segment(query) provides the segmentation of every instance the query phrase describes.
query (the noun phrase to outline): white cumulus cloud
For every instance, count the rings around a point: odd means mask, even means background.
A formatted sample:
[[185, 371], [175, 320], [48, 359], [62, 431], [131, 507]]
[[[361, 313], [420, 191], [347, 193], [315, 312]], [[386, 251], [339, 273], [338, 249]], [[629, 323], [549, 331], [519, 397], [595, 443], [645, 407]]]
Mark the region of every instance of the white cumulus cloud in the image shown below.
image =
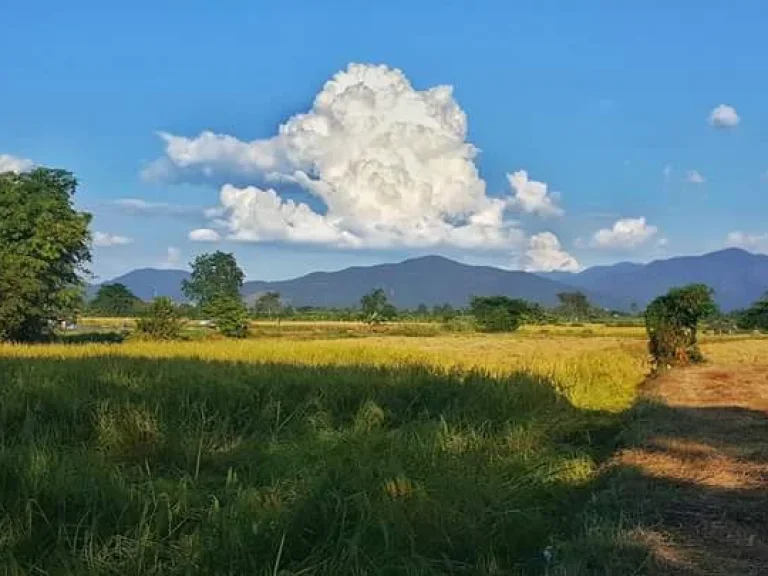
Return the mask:
[[714, 108], [709, 115], [708, 121], [710, 125], [719, 128], [732, 128], [739, 124], [740, 118], [736, 111], [732, 106], [721, 104]]
[[728, 234], [726, 238], [726, 246], [738, 247], [756, 250], [764, 250], [768, 249], [768, 233], [760, 234], [751, 234], [739, 231], [733, 231]]
[[[454, 98], [451, 86], [438, 86], [423, 90], [415, 89], [400, 70], [375, 65], [351, 64], [325, 84], [308, 112], [291, 116], [274, 137], [246, 142], [231, 136], [206, 131], [192, 138], [164, 133], [165, 155], [145, 170], [144, 177], [175, 180], [209, 177], [229, 183], [220, 189], [220, 206], [211, 212], [214, 228], [223, 230], [228, 238], [243, 241], [277, 241], [311, 243], [348, 247], [424, 247], [440, 245], [493, 249], [524, 246], [524, 235], [504, 214], [511, 207], [542, 214], [561, 213], [545, 184], [529, 181], [524, 172], [517, 173], [516, 197], [497, 198], [489, 195], [475, 165], [476, 148], [467, 141], [467, 117]], [[284, 197], [281, 191], [287, 185], [303, 189], [312, 198], [305, 201]]]
[[28, 171], [35, 165], [31, 160], [17, 157], [5, 154], [0, 154], [0, 173], [11, 172], [19, 173]]
[[212, 229], [208, 228], [202, 228], [198, 229], [195, 229], [189, 232], [189, 239], [193, 241], [200, 242], [217, 242], [221, 240], [220, 234], [216, 231]]
[[548, 191], [548, 187], [545, 183], [529, 180], [527, 172], [521, 170], [507, 176], [510, 186], [514, 192], [511, 205], [527, 213], [534, 213], [544, 216], [558, 216], [564, 213], [562, 209], [557, 206], [557, 196]]
[[93, 235], [93, 244], [97, 247], [109, 247], [127, 245], [132, 243], [133, 239], [123, 236], [111, 234], [99, 231], [95, 231]]
[[556, 235], [551, 232], [546, 231], [534, 235], [529, 238], [527, 247], [521, 260], [523, 268], [527, 271], [578, 271], [580, 267], [576, 259], [562, 249], [561, 243]]
[[690, 170], [686, 172], [685, 180], [687, 183], [696, 184], [703, 184], [707, 181], [701, 174], [701, 173], [695, 170]]
[[643, 244], [651, 238], [658, 232], [658, 228], [647, 223], [644, 217], [638, 218], [626, 218], [617, 220], [611, 228], [601, 229], [596, 232], [592, 237], [591, 246], [599, 248], [621, 248], [628, 249], [635, 248]]

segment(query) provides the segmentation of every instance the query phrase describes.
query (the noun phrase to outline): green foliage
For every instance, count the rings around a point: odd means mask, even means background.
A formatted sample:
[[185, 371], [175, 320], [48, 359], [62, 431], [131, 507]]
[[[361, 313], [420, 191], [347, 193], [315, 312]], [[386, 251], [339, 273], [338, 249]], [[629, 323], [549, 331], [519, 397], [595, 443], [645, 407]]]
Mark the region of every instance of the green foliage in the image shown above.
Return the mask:
[[383, 321], [392, 320], [397, 316], [397, 312], [394, 306], [389, 303], [385, 292], [382, 288], [376, 288], [361, 298], [361, 311], [363, 320], [370, 324], [377, 324]]
[[40, 340], [49, 335], [51, 322], [71, 317], [82, 303], [80, 274], [85, 272], [85, 265], [90, 260], [89, 231], [90, 214], [74, 210], [73, 198], [78, 186], [74, 176], [67, 171], [39, 168], [27, 173], [0, 173], [0, 340], [25, 341]]
[[449, 322], [455, 318], [458, 314], [454, 307], [447, 303], [441, 305], [437, 305], [433, 307], [433, 315], [440, 319], [443, 322]]
[[561, 303], [560, 308], [562, 314], [572, 321], [580, 321], [589, 320], [590, 314], [591, 306], [586, 296], [581, 292], [578, 291], [574, 292], [568, 292], [558, 293], [557, 296]]
[[283, 305], [281, 301], [281, 297], [279, 292], [269, 291], [258, 297], [254, 303], [253, 310], [254, 315], [258, 318], [278, 318], [282, 315]]
[[184, 323], [180, 316], [179, 311], [170, 298], [164, 297], [158, 297], [153, 300], [148, 307], [144, 315], [137, 320], [137, 333], [144, 338], [154, 340], [174, 340], [180, 338]]
[[183, 293], [200, 308], [204, 313], [208, 313], [207, 307], [215, 300], [227, 297], [239, 298], [244, 278], [244, 274], [238, 265], [234, 254], [217, 251], [213, 253], [200, 255], [191, 263], [192, 273], [190, 280], [185, 280], [182, 286]]
[[513, 299], [503, 296], [491, 296], [489, 297], [473, 297], [470, 304], [470, 310], [479, 329], [489, 332], [510, 332], [518, 329], [528, 315], [535, 314], [534, 309], [527, 301], [520, 299]]
[[684, 287], [673, 288], [665, 295], [656, 298], [648, 307], [645, 314], [647, 332], [649, 340], [649, 350], [658, 369], [668, 366], [682, 365], [702, 361], [703, 357], [698, 347], [697, 332], [699, 322], [717, 311], [713, 298], [713, 290], [704, 284], [692, 284]]
[[743, 311], [739, 314], [737, 319], [739, 327], [749, 330], [753, 330], [768, 331], [768, 293], [767, 293], [747, 309]]
[[247, 308], [239, 296], [222, 296], [210, 302], [207, 307], [207, 310], [214, 320], [217, 327], [220, 333], [228, 337], [237, 338], [243, 338], [247, 337], [249, 329], [249, 320]]
[[90, 312], [96, 315], [123, 317], [134, 316], [138, 312], [141, 300], [137, 297], [124, 285], [119, 283], [113, 284], [105, 284], [100, 287], [95, 297], [91, 302], [89, 306]]

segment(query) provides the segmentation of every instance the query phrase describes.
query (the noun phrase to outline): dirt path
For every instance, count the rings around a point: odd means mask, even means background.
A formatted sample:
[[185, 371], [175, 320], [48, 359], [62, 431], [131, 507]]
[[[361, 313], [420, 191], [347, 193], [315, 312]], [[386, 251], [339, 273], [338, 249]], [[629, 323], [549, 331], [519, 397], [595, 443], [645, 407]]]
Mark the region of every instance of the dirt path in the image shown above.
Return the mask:
[[651, 552], [639, 573], [658, 574], [768, 575], [768, 368], [764, 365], [707, 365], [673, 372], [648, 383], [644, 392], [645, 398], [638, 407], [629, 446], [618, 455], [615, 463], [621, 472], [621, 496], [627, 511], [641, 520], [631, 532], [630, 538]]

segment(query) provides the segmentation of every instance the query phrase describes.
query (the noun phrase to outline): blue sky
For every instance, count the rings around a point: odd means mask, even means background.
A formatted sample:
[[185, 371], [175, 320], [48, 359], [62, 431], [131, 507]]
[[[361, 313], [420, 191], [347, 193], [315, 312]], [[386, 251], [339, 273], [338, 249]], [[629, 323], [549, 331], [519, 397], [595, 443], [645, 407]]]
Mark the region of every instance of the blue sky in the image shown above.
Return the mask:
[[[92, 269], [105, 279], [139, 266], [183, 266], [197, 253], [218, 249], [234, 251], [250, 279], [286, 278], [315, 270], [397, 260], [413, 255], [440, 253], [465, 261], [531, 269], [570, 269], [621, 260], [642, 260], [718, 249], [730, 244], [768, 252], [765, 196], [768, 192], [768, 77], [764, 60], [768, 45], [764, 30], [768, 7], [762, 2], [526, 2], [389, 1], [384, 3], [291, 1], [273, 2], [132, 2], [117, 10], [102, 2], [25, 1], [4, 7], [0, 52], [0, 159], [71, 169], [82, 182], [76, 203], [94, 214], [93, 232], [100, 232]], [[294, 134], [277, 138], [279, 127], [288, 122]], [[324, 84], [336, 75], [340, 89], [324, 90]], [[507, 175], [526, 173], [514, 189]], [[327, 107], [312, 103], [323, 92]], [[453, 93], [430, 90], [448, 84]]]

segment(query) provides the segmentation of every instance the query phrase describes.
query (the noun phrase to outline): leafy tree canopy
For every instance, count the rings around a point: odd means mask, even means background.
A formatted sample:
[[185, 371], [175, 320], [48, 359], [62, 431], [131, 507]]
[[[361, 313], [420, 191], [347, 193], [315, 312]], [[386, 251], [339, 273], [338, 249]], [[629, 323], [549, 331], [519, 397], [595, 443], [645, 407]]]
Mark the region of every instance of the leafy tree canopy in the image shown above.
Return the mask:
[[200, 308], [205, 311], [214, 300], [222, 298], [240, 298], [240, 291], [243, 284], [244, 274], [237, 264], [234, 254], [217, 251], [213, 253], [199, 255], [191, 264], [192, 272], [190, 280], [185, 280], [182, 286], [183, 293]]
[[738, 322], [740, 327], [751, 330], [755, 330], [768, 331], [768, 292], [766, 294], [746, 310], [740, 312], [738, 316]]
[[397, 314], [395, 307], [389, 302], [384, 289], [378, 288], [366, 294], [361, 299], [361, 307], [363, 320], [370, 324], [375, 324], [395, 318]]
[[31, 341], [47, 336], [50, 322], [68, 317], [82, 301], [82, 276], [91, 256], [89, 226], [91, 215], [74, 209], [73, 199], [77, 186], [76, 179], [69, 171], [39, 168], [26, 173], [0, 173], [0, 340]]
[[280, 294], [279, 292], [272, 291], [268, 291], [257, 298], [254, 304], [253, 309], [256, 316], [273, 318], [280, 315], [283, 307]]
[[113, 284], [105, 284], [100, 287], [95, 297], [90, 304], [90, 308], [94, 313], [103, 315], [120, 317], [125, 316], [131, 316], [136, 314], [141, 300], [136, 296], [123, 284], [119, 283]]
[[528, 302], [522, 299], [513, 299], [503, 296], [476, 297], [470, 301], [470, 311], [480, 329], [492, 332], [512, 331], [517, 330], [527, 317], [534, 309]]

